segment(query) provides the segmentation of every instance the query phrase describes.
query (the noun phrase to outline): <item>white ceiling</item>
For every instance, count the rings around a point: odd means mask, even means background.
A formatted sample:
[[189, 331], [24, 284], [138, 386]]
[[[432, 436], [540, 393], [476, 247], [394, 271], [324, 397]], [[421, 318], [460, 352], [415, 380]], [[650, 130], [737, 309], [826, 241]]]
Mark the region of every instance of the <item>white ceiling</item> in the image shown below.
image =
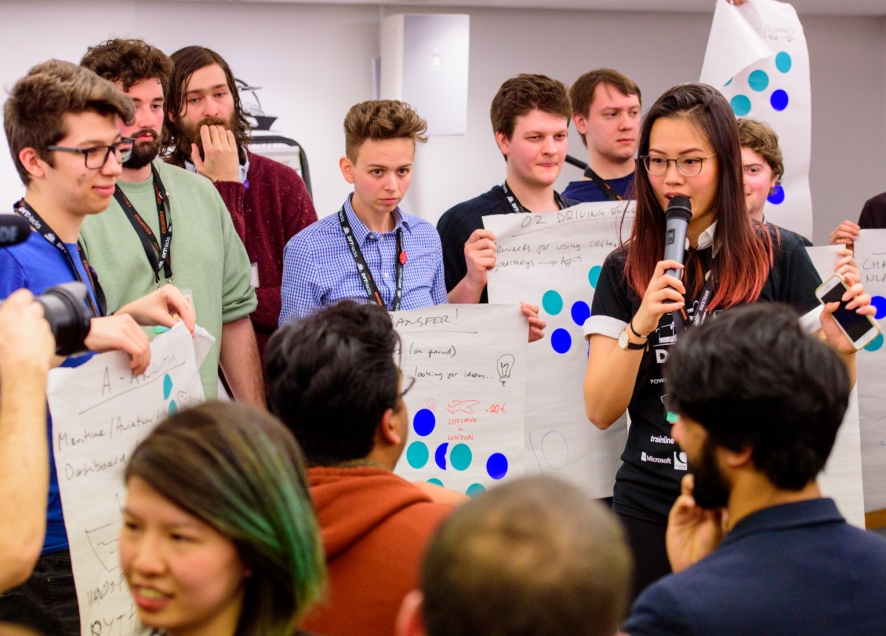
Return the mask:
[[[226, 0], [230, 2], [274, 2], [312, 4], [338, 4], [394, 6], [477, 7], [552, 9], [630, 11], [713, 13], [714, 0], [389, 0], [380, 4], [377, 0]], [[801, 15], [833, 15], [886, 16], [886, 0], [793, 0], [792, 4]]]

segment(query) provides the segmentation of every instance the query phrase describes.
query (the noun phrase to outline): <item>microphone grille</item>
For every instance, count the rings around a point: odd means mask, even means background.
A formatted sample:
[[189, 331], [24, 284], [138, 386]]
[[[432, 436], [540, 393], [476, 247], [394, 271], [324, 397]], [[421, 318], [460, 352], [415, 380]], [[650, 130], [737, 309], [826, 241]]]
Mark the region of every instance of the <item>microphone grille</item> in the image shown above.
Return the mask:
[[675, 218], [685, 218], [687, 221], [691, 219], [691, 204], [688, 197], [678, 195], [673, 197], [669, 202], [666, 215], [666, 219]]

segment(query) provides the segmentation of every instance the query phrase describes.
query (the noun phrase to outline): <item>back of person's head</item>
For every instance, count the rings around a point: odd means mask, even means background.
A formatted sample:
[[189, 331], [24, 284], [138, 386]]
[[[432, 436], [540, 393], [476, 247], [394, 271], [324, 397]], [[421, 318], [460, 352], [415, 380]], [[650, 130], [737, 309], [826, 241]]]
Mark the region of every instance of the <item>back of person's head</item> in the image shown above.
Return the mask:
[[215, 402], [175, 413], [160, 423], [132, 454], [125, 471], [126, 482], [138, 477], [169, 502], [205, 522], [233, 542], [248, 575], [243, 582], [245, 589], [237, 636], [287, 635], [321, 591], [325, 581], [325, 561], [299, 446], [289, 431], [275, 417], [245, 404]]
[[521, 74], [504, 82], [493, 99], [490, 111], [493, 133], [503, 133], [509, 141], [512, 138], [518, 118], [525, 116], [534, 110], [561, 116], [568, 121], [572, 113], [572, 108], [567, 87], [561, 82], [543, 75], [533, 74]]
[[427, 142], [427, 124], [410, 105], [398, 100], [371, 100], [356, 104], [349, 109], [343, 124], [346, 144], [346, 156], [352, 163], [356, 163], [360, 147], [368, 140], [380, 141], [395, 139], [408, 139], [414, 142]]
[[29, 185], [31, 176], [22, 163], [19, 155], [24, 148], [32, 148], [40, 158], [53, 166], [52, 153], [46, 149], [64, 138], [67, 133], [65, 125], [65, 115], [77, 115], [87, 112], [94, 112], [100, 115], [117, 117], [129, 123], [136, 113], [131, 99], [119, 92], [114, 85], [91, 71], [72, 63], [53, 59], [31, 68], [26, 76], [16, 82], [4, 106], [4, 125], [12, 159], [24, 184]]
[[121, 85], [124, 92], [128, 92], [132, 86], [146, 80], [155, 79], [159, 80], [165, 92], [173, 70], [173, 64], [169, 57], [160, 50], [139, 39], [113, 39], [89, 48], [79, 64], [105, 79]]
[[847, 407], [850, 389], [848, 373], [838, 355], [817, 339], [802, 332], [797, 315], [788, 307], [774, 303], [759, 303], [722, 313], [682, 337], [670, 354], [666, 369], [666, 380], [670, 409], [701, 424], [714, 444], [737, 452], [753, 446], [752, 459], [754, 466], [778, 488], [797, 491], [801, 489], [816, 477], [825, 465]]
[[[625, 96], [635, 95], [642, 104], [642, 96], [639, 87], [629, 78], [616, 70], [605, 68], [601, 68], [585, 73], [576, 80], [570, 88], [569, 93], [573, 113], [587, 117], [594, 100], [596, 88], [600, 85], [612, 88]], [[583, 143], [587, 146], [587, 141], [585, 135], [581, 135]]]
[[283, 421], [295, 435], [312, 465], [332, 465], [365, 458], [373, 448], [376, 428], [387, 410], [395, 408], [398, 402], [400, 375], [394, 356], [399, 342], [387, 310], [377, 305], [343, 301], [277, 330], [267, 346], [266, 360], [269, 387], [268, 408]]
[[767, 123], [748, 118], [739, 118], [736, 123], [741, 147], [751, 149], [767, 162], [772, 171], [773, 175], [776, 179], [776, 183], [780, 183], [784, 172], [783, 156], [779, 145], [777, 133]]
[[632, 559], [620, 527], [609, 511], [572, 486], [551, 478], [536, 477], [515, 481], [489, 491], [457, 509], [435, 534], [424, 559], [420, 579], [423, 624], [429, 636], [613, 636], [627, 609]]

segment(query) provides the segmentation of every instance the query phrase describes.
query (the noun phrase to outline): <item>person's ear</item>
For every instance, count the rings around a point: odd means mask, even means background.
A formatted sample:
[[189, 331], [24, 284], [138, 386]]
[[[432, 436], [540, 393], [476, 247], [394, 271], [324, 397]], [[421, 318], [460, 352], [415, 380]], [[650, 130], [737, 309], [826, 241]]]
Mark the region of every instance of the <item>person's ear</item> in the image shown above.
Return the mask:
[[424, 624], [422, 612], [423, 602], [423, 595], [421, 591], [417, 590], [412, 590], [404, 599], [401, 605], [395, 624], [395, 636], [426, 636], [426, 630]]
[[495, 135], [496, 142], [498, 145], [502, 153], [506, 158], [509, 154], [510, 150], [510, 141], [506, 135], [502, 132], [496, 132]]
[[32, 178], [41, 178], [45, 176], [47, 162], [39, 157], [34, 148], [26, 147], [21, 150], [18, 156], [21, 163]]
[[340, 158], [339, 163], [340, 170], [345, 180], [350, 184], [355, 184], [355, 174], [354, 166], [348, 157], [344, 156]]
[[577, 131], [582, 135], [586, 135], [588, 130], [587, 122], [587, 118], [579, 113], [573, 113], [572, 120], [574, 124]]
[[397, 417], [395, 410], [389, 407], [384, 413], [381, 420], [378, 425], [376, 432], [376, 438], [386, 446], [396, 446], [400, 444], [402, 440], [401, 432], [398, 429], [395, 418]]
[[750, 445], [739, 451], [735, 451], [722, 447], [717, 447], [716, 451], [720, 458], [729, 468], [734, 469], [745, 467], [752, 463], [753, 447]]

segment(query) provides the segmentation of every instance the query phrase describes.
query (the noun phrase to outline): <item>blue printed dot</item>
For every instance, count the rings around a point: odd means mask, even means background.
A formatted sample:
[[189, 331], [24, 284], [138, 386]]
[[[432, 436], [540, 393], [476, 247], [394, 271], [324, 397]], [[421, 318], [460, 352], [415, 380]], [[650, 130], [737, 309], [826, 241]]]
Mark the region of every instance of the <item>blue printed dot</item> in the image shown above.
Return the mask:
[[780, 184], [776, 184], [773, 189], [772, 193], [767, 196], [767, 201], [773, 204], [777, 205], [783, 203], [785, 199], [785, 194], [783, 189]]
[[407, 461], [412, 468], [417, 469], [423, 468], [427, 463], [429, 459], [429, 451], [427, 446], [421, 442], [418, 441], [411, 443], [407, 449]]
[[873, 352], [879, 350], [883, 346], [884, 342], [884, 337], [882, 333], [879, 333], [870, 343], [864, 347], [865, 350]]
[[724, 85], [724, 87], [728, 86], [732, 83], [733, 79], [734, 78], [730, 78]]
[[459, 444], [452, 448], [450, 455], [450, 463], [453, 468], [460, 471], [466, 470], [470, 465], [472, 461], [472, 452], [466, 444]]
[[783, 90], [780, 89], [773, 92], [770, 98], [770, 103], [774, 110], [779, 111], [779, 112], [785, 110], [789, 102], [788, 94]]
[[507, 474], [508, 468], [508, 461], [504, 454], [499, 453], [495, 453], [487, 459], [486, 469], [488, 474], [492, 479], [499, 480], [503, 478]]
[[879, 320], [886, 317], [886, 299], [882, 296], [874, 296], [871, 300], [871, 304], [876, 308], [876, 312], [875, 319]]
[[583, 301], [577, 301], [572, 305], [571, 312], [572, 318], [576, 325], [582, 327], [591, 314], [588, 304]]
[[427, 480], [427, 483], [430, 483], [443, 487], [443, 482], [439, 479], [435, 478], [431, 478]]
[[413, 419], [413, 426], [416, 434], [423, 437], [429, 435], [434, 430], [436, 421], [434, 413], [428, 409], [422, 409], [417, 411]]
[[434, 456], [436, 465], [443, 470], [447, 470], [446, 453], [449, 445], [448, 442], [443, 442], [445, 443], [440, 444], [435, 451], [435, 456]]
[[568, 331], [562, 328], [557, 328], [551, 335], [551, 343], [554, 350], [560, 354], [565, 354], [571, 348], [572, 340], [571, 336]]
[[590, 269], [588, 276], [589, 282], [592, 288], [596, 288], [600, 276], [601, 270], [601, 266], [595, 266]]
[[542, 304], [544, 311], [551, 315], [557, 315], [563, 310], [563, 300], [561, 295], [557, 291], [549, 290], [543, 295]]
[[792, 66], [792, 61], [791, 57], [788, 53], [784, 52], [779, 52], [776, 56], [775, 60], [775, 64], [778, 71], [785, 73], [789, 72]]
[[486, 492], [486, 488], [481, 484], [475, 483], [467, 487], [466, 494], [472, 497], [475, 497]]
[[765, 71], [759, 70], [753, 70], [748, 77], [748, 83], [751, 89], [757, 92], [763, 92], [769, 85], [769, 76]]
[[734, 113], [738, 117], [742, 117], [748, 115], [751, 110], [751, 104], [750, 99], [746, 96], [741, 94], [737, 94], [729, 101]]

